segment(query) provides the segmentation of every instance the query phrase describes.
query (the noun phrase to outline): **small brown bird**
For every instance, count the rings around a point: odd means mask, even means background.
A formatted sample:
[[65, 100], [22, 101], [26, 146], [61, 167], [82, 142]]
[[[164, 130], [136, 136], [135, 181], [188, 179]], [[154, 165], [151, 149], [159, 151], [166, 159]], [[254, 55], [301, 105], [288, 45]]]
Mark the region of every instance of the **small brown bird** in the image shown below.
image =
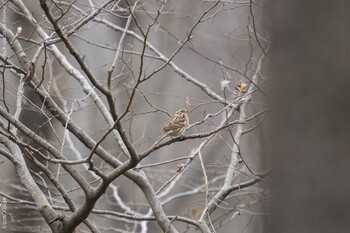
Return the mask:
[[167, 136], [175, 137], [180, 136], [182, 135], [188, 126], [189, 124], [189, 119], [187, 115], [188, 110], [186, 108], [182, 108], [177, 111], [176, 112], [172, 118], [165, 124], [162, 130], [163, 134], [164, 134]]

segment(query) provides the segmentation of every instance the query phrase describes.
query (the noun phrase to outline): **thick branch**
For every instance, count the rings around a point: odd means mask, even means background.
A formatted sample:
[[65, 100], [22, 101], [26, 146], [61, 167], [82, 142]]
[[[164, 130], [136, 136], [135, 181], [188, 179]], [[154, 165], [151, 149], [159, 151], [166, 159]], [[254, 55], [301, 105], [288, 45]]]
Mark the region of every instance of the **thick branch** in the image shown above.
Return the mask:
[[44, 194], [33, 179], [28, 169], [20, 149], [19, 147], [4, 136], [0, 134], [0, 143], [4, 144], [7, 149], [9, 150], [10, 154], [6, 154], [3, 150], [2, 154], [6, 156], [14, 165], [16, 169], [17, 176], [18, 176], [21, 182], [26, 188], [29, 194], [34, 201], [39, 211], [49, 225], [51, 229], [54, 233], [59, 232], [61, 225], [57, 220], [59, 216], [58, 214], [52, 207]]

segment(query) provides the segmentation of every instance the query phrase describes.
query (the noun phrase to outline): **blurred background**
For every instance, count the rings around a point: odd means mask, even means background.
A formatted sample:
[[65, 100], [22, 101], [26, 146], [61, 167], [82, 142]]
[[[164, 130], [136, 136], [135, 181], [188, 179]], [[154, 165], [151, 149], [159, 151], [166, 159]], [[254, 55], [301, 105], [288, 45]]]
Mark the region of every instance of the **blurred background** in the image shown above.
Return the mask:
[[350, 189], [349, 179], [350, 175], [349, 142], [350, 131], [349, 118], [349, 93], [348, 89], [350, 82], [349, 56], [350, 46], [348, 40], [350, 34], [349, 25], [350, 16], [347, 10], [350, 6], [350, 1], [302, 1], [272, 0], [269, 4], [269, 9], [266, 14], [271, 26], [272, 45], [270, 70], [275, 94], [272, 99], [275, 110], [272, 119], [272, 131], [274, 172], [273, 185], [275, 193], [274, 197], [273, 214], [270, 220], [271, 229], [266, 232], [344, 232], [348, 232], [350, 225], [349, 199]]

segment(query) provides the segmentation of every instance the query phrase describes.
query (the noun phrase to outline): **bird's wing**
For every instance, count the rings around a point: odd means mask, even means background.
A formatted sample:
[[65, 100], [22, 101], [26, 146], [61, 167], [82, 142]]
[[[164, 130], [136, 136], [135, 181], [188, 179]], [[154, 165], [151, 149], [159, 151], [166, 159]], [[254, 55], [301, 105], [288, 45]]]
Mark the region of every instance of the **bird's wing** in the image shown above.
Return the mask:
[[177, 122], [175, 123], [172, 118], [171, 120], [170, 120], [164, 125], [163, 130], [164, 131], [166, 132], [167, 131], [178, 129], [184, 127], [185, 124], [182, 122]]

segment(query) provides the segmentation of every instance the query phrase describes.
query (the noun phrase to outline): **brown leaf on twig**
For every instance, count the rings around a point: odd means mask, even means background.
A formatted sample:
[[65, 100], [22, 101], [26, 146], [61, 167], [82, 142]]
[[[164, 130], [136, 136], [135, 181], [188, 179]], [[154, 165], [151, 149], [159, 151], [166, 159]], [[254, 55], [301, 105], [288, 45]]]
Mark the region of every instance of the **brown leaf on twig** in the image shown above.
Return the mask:
[[185, 165], [181, 163], [182, 164], [178, 164], [176, 170], [177, 173], [181, 172], [184, 168]]
[[196, 208], [192, 207], [191, 210], [192, 215], [195, 220], [199, 219], [198, 218], [198, 212]]
[[236, 89], [241, 93], [242, 93], [246, 92], [247, 83], [246, 83], [241, 80], [240, 80], [238, 81], [237, 81], [235, 85], [235, 89]]
[[30, 61], [29, 63], [30, 63], [27, 74], [24, 79], [24, 86], [27, 86], [32, 79], [34, 75], [35, 71], [35, 65], [34, 63]]
[[229, 87], [229, 83], [232, 81], [226, 80], [222, 80], [220, 83], [221, 88], [222, 92], [224, 89]]
[[22, 27], [17, 27], [17, 30], [15, 35], [14, 36], [14, 37], [10, 43], [11, 44], [14, 42], [21, 33], [22, 31]]

